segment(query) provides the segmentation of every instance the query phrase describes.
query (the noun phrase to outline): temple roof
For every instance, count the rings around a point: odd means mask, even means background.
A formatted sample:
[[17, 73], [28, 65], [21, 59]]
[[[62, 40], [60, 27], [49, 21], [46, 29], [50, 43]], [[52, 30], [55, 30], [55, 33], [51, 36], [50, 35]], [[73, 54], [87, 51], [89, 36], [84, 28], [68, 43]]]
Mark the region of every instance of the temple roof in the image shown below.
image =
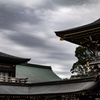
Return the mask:
[[22, 78], [27, 77], [28, 77], [28, 82], [33, 83], [35, 83], [40, 82], [38, 83], [42, 82], [43, 82], [58, 81], [63, 80], [57, 76], [52, 70], [50, 66], [46, 66], [34, 64], [26, 63], [28, 64], [18, 65], [16, 67], [16, 77], [24, 77]]
[[96, 78], [94, 77], [87, 77], [89, 78], [78, 79], [63, 81], [54, 81], [50, 82], [36, 83], [28, 84], [30, 83], [10, 83], [4, 82], [6, 83], [0, 82], [0, 94], [9, 95], [34, 95], [32, 96], [37, 95], [43, 95], [58, 94], [78, 94], [76, 93], [82, 94], [82, 92], [91, 91], [100, 87], [100, 80], [95, 81]]
[[99, 57], [95, 58], [97, 57], [93, 58], [92, 58], [88, 60], [89, 62], [89, 66], [94, 65], [99, 65], [100, 67], [100, 55]]
[[97, 20], [92, 23], [78, 27], [69, 29], [67, 30], [59, 31], [55, 32], [57, 36], [61, 38], [62, 41], [63, 39], [70, 42], [80, 45], [90, 47], [90, 48], [100, 50], [100, 39], [99, 41], [100, 35], [100, 19]]
[[30, 58], [24, 58], [18, 57], [4, 53], [0, 52], [0, 63], [15, 64], [19, 64], [24, 63], [30, 60]]

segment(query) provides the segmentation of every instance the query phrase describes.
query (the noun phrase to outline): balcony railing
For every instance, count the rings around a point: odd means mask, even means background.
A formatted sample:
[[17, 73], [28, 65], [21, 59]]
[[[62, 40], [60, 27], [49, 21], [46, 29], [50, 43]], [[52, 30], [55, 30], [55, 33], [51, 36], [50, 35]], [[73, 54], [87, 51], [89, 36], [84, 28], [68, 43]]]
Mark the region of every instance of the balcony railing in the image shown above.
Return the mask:
[[13, 82], [22, 83], [26, 83], [28, 80], [28, 78], [22, 78], [12, 77], [4, 76], [0, 76], [0, 81], [5, 82]]

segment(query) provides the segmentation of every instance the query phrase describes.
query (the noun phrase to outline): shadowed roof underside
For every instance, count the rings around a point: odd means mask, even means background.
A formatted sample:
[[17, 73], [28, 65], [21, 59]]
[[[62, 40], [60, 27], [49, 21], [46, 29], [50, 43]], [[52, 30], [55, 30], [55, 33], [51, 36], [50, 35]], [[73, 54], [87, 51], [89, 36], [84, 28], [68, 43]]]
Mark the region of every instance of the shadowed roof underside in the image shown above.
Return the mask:
[[100, 50], [100, 19], [98, 19], [98, 20], [92, 23], [82, 26], [66, 30], [62, 31], [55, 32], [57, 36], [61, 38], [61, 40], [65, 40], [76, 44], [88, 47], [94, 49]]

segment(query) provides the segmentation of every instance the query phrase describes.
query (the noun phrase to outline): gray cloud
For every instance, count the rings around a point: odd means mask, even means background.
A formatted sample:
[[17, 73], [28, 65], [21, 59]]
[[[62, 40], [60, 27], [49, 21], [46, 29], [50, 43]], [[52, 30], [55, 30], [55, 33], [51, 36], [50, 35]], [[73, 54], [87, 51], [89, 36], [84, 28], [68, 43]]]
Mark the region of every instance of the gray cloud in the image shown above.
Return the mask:
[[31, 35], [27, 33], [16, 33], [18, 34], [8, 35], [8, 37], [9, 39], [14, 42], [20, 45], [25, 46], [32, 48], [39, 48], [37, 47], [41, 48], [44, 47], [47, 48], [45, 47], [49, 48], [48, 44], [47, 46], [44, 40], [42, 39], [40, 38], [42, 37], [36, 37]]
[[52, 2], [57, 4], [61, 6], [76, 6], [85, 4], [89, 4], [98, 3], [98, 0], [52, 0]]
[[16, 34], [12, 34], [7, 36], [7, 38], [9, 38], [13, 43], [14, 41], [16, 45], [16, 43], [22, 46], [24, 46], [28, 48], [33, 48], [41, 50], [42, 53], [46, 54], [46, 55], [48, 59], [52, 59], [57, 60], [55, 59], [60, 60], [60, 59], [63, 60], [67, 60], [67, 61], [72, 59], [74, 57], [73, 54], [70, 54], [66, 52], [60, 52], [63, 50], [59, 48], [59, 51], [58, 48], [52, 45], [51, 44], [48, 40], [44, 40], [40, 37], [35, 37], [33, 34], [33, 36], [27, 33], [28, 34], [22, 33], [18, 33]]
[[60, 60], [64, 61], [62, 60], [66, 61], [65, 60], [67, 61], [72, 60], [73, 56], [74, 58], [73, 54], [68, 54], [66, 51], [65, 53], [60, 51], [56, 52], [58, 51], [54, 51], [53, 53], [51, 52], [52, 55], [49, 55], [49, 58]]
[[0, 4], [0, 28], [8, 29], [12, 29], [10, 30], [15, 29], [16, 29], [15, 24], [17, 24], [23, 22], [29, 22], [31, 24], [37, 24], [42, 21], [41, 20], [38, 16], [35, 15], [34, 10], [35, 9], [29, 9], [29, 8], [17, 5], [8, 5]]

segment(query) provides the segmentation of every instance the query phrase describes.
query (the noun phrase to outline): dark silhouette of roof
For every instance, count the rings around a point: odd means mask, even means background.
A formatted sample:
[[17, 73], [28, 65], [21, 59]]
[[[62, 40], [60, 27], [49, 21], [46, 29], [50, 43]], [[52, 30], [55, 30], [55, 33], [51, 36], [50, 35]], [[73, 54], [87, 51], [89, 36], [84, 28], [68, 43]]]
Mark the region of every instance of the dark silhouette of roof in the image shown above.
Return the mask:
[[30, 58], [24, 58], [18, 57], [4, 53], [0, 52], [0, 61], [1, 63], [14, 64], [19, 64], [24, 63], [30, 60]]
[[59, 31], [55, 32], [58, 37], [60, 37], [60, 38], [65, 40], [79, 45], [86, 46], [90, 48], [100, 50], [100, 39], [99, 41], [100, 37], [100, 19], [97, 20], [92, 23], [78, 27], [69, 29], [67, 30]]

